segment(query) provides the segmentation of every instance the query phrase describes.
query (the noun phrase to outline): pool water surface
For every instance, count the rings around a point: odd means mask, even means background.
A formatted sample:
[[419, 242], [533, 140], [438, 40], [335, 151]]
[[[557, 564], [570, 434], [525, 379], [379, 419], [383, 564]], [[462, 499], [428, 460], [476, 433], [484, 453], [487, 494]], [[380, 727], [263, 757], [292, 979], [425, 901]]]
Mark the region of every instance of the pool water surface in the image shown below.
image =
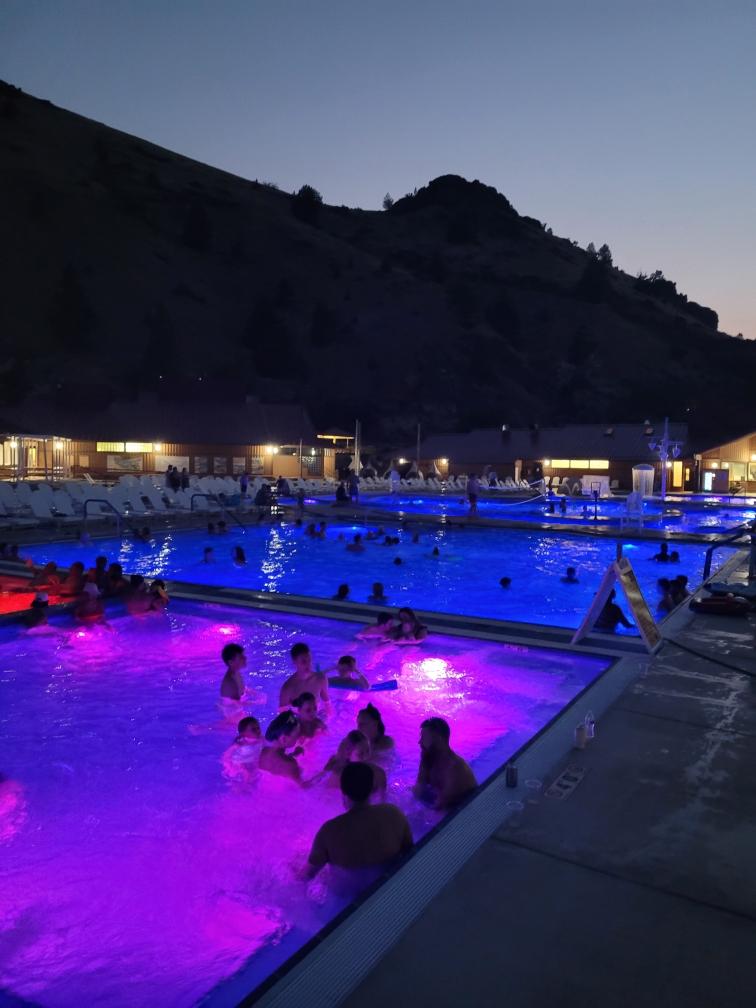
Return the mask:
[[[225, 535], [208, 536], [205, 531], [157, 533], [149, 545], [131, 538], [98, 540], [87, 547], [71, 542], [33, 545], [26, 550], [38, 564], [52, 559], [64, 565], [80, 559], [89, 567], [99, 553], [122, 563], [125, 571], [204, 584], [331, 598], [341, 583], [349, 584], [351, 601], [366, 602], [376, 581], [383, 583], [389, 605], [573, 628], [578, 627], [609, 564], [616, 558], [616, 539], [581, 535], [572, 536], [505, 529], [429, 527], [419, 532], [419, 542], [412, 542], [417, 530], [385, 526], [385, 532], [400, 539], [399, 545], [385, 546], [381, 540], [364, 542], [364, 551], [355, 554], [345, 548], [354, 535], [368, 531], [365, 526], [329, 524], [325, 540], [311, 538], [292, 522], [280, 524], [237, 528]], [[661, 564], [650, 559], [658, 552], [659, 542], [622, 539], [624, 552], [633, 564], [641, 587], [653, 611], [658, 599], [657, 579], [685, 574], [692, 586], [700, 583], [707, 545], [682, 542], [670, 546], [679, 552], [679, 563]], [[247, 565], [237, 567], [231, 556], [236, 545], [243, 547]], [[562, 583], [567, 566], [576, 567], [578, 584]], [[203, 563], [203, 549], [213, 547], [213, 562]], [[511, 587], [504, 589], [498, 584], [503, 575], [512, 578]], [[715, 563], [730, 553], [723, 548], [715, 553]]]
[[[440, 818], [416, 802], [409, 792], [417, 770], [419, 723], [429, 714], [444, 716], [452, 725], [452, 744], [472, 765], [481, 782], [607, 668], [605, 659], [432, 634], [422, 645], [401, 649], [356, 641], [354, 623], [174, 602], [165, 614], [139, 618], [117, 617], [107, 627], [75, 628], [59, 624], [31, 634], [5, 627], [0, 640], [0, 990], [45, 1008], [158, 1006], [185, 1008], [244, 966], [256, 986], [343, 908], [350, 895], [334, 892], [326, 874], [308, 885], [297, 878], [316, 830], [324, 820], [342, 811], [339, 792], [323, 783], [306, 790], [254, 770], [247, 782], [225, 776], [222, 756], [234, 739], [236, 720], [249, 711], [265, 726], [276, 712], [279, 687], [290, 666], [288, 651], [294, 641], [306, 639], [323, 670], [332, 667], [341, 654], [352, 653], [371, 682], [397, 678], [398, 690], [371, 694], [397, 747], [386, 763], [390, 799], [405, 809], [417, 840]], [[366, 701], [366, 694], [333, 691], [327, 733], [309, 745], [302, 762], [307, 779], [322, 768]], [[251, 701], [222, 714], [218, 702], [221, 646], [233, 641], [246, 645]]]

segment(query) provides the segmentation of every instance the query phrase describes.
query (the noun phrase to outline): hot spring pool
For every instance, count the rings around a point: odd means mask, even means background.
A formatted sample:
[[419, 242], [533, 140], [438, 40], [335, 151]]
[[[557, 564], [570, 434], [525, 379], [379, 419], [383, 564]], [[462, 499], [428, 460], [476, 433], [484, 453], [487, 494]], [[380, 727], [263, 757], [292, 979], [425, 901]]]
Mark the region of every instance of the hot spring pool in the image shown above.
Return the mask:
[[[52, 559], [66, 565], [78, 558], [90, 567], [100, 552], [122, 563], [125, 571], [200, 583], [332, 598], [341, 582], [350, 585], [350, 600], [366, 602], [375, 581], [383, 582], [389, 605], [566, 627], [577, 627], [616, 551], [616, 539], [489, 528], [434, 528], [421, 531], [419, 543], [411, 542], [416, 529], [384, 528], [401, 539], [399, 546], [385, 546], [376, 541], [366, 542], [363, 553], [349, 553], [345, 543], [364, 526], [330, 524], [325, 540], [313, 540], [292, 523], [235, 529], [222, 536], [209, 536], [203, 531], [158, 533], [150, 545], [132, 539], [102, 539], [84, 547], [74, 542], [33, 545], [26, 550], [39, 563]], [[661, 565], [650, 559], [659, 549], [658, 542], [623, 540], [625, 555], [631, 560], [652, 610], [658, 597], [657, 579], [685, 573], [693, 586], [701, 581], [706, 545], [694, 543], [674, 543], [681, 562]], [[242, 545], [248, 561], [245, 567], [236, 567], [231, 556], [235, 545]], [[567, 566], [576, 566], [579, 583], [564, 585], [561, 580]], [[208, 565], [201, 560], [204, 546], [213, 546], [214, 560]], [[502, 589], [498, 582], [504, 574], [513, 580], [510, 589]], [[438, 559], [431, 554], [436, 545], [440, 551]], [[730, 552], [724, 548], [716, 555], [726, 557]]]
[[[67, 629], [59, 623], [47, 635], [25, 635], [13, 627], [0, 630], [0, 769], [6, 779], [0, 785], [0, 990], [46, 1008], [187, 1007], [244, 966], [252, 989], [317, 932], [346, 902], [330, 893], [321, 875], [309, 888], [295, 876], [323, 819], [341, 812], [339, 793], [321, 784], [309, 790], [259, 774], [247, 785], [224, 778], [220, 759], [236, 732], [219, 714], [220, 648], [231, 640], [244, 643], [248, 655], [247, 682], [256, 690], [251, 712], [265, 725], [275, 712], [279, 685], [289, 668], [288, 649], [295, 640], [307, 640], [323, 669], [350, 651], [371, 679], [399, 677], [399, 690], [371, 694], [396, 742], [396, 753], [386, 764], [390, 797], [408, 813], [417, 840], [438, 820], [408, 793], [417, 769], [419, 722], [430, 714], [443, 715], [452, 725], [452, 743], [483, 781], [606, 668], [604, 659], [434, 635], [422, 645], [405, 649], [381, 648], [354, 640], [354, 623], [174, 602], [166, 614], [138, 619], [116, 618], [107, 628]], [[353, 723], [366, 695], [334, 690], [328, 734], [314, 742], [303, 760], [306, 777], [320, 769]]]
[[[618, 525], [627, 508], [623, 499], [600, 499], [595, 513], [592, 500], [585, 497], [567, 497], [567, 512], [563, 515], [559, 509], [560, 497], [554, 496], [555, 513], [548, 512], [551, 501], [543, 498], [517, 501], [495, 496], [483, 497], [478, 502], [479, 517], [515, 521], [548, 522], [582, 526], [595, 524], [594, 513], [598, 524]], [[644, 501], [644, 527], [696, 534], [725, 532], [756, 517], [755, 507], [731, 507], [706, 501], [687, 502], [669, 501], [663, 509], [659, 500]], [[416, 515], [437, 515], [464, 516], [469, 513], [469, 505], [463, 494], [458, 491], [440, 495], [419, 495], [406, 492], [394, 495], [364, 493], [359, 502], [365, 506]]]

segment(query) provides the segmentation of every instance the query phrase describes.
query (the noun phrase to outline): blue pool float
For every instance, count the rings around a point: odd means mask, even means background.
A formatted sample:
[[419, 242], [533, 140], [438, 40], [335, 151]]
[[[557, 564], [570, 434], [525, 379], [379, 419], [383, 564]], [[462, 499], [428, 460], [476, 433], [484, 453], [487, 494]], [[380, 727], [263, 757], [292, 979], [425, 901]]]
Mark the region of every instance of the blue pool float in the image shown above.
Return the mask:
[[341, 689], [360, 692], [377, 691], [383, 691], [396, 690], [398, 687], [398, 681], [393, 679], [373, 684], [366, 690], [358, 690], [354, 684], [345, 684], [329, 682], [329, 689]]

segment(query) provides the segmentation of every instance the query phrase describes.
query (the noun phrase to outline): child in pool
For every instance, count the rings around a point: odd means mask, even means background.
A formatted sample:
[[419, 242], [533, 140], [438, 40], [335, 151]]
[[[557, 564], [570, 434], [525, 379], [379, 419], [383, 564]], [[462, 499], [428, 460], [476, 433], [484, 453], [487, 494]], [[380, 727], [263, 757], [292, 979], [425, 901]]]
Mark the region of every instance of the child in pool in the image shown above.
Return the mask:
[[237, 730], [238, 734], [231, 746], [225, 751], [221, 759], [224, 775], [231, 779], [248, 780], [256, 767], [262, 735], [260, 724], [256, 718], [249, 716], [239, 721]]
[[373, 772], [373, 788], [371, 794], [380, 801], [384, 800], [387, 783], [386, 774], [384, 770], [376, 764], [370, 761], [371, 749], [368, 739], [361, 731], [352, 729], [340, 743], [336, 753], [328, 759], [323, 772], [331, 773], [326, 786], [339, 787], [342, 769], [350, 762], [362, 762], [367, 764]]
[[357, 715], [357, 729], [365, 735], [371, 747], [371, 752], [376, 755], [394, 750], [394, 740], [386, 734], [385, 727], [379, 711], [372, 703], [368, 703], [366, 707], [360, 710]]
[[305, 739], [312, 739], [318, 734], [327, 730], [325, 722], [318, 717], [316, 700], [313, 694], [305, 691], [292, 701], [292, 706], [296, 708], [300, 729], [300, 738]]
[[[300, 727], [298, 718], [289, 710], [277, 715], [268, 727], [265, 734], [266, 745], [261, 750], [259, 762], [260, 770], [295, 781], [298, 785], [303, 785], [302, 770], [296, 758], [304, 752], [301, 746], [294, 748], [300, 736]], [[293, 752], [288, 754], [286, 750], [292, 748]]]
[[290, 654], [294, 667], [294, 673], [287, 678], [281, 689], [279, 697], [279, 710], [292, 706], [293, 700], [305, 692], [312, 693], [317, 701], [321, 701], [328, 709], [329, 701], [327, 677], [317, 668], [313, 669], [312, 656], [309, 646], [305, 643], [299, 642], [292, 646]]
[[243, 646], [229, 642], [222, 650], [221, 657], [226, 666], [226, 670], [221, 683], [220, 692], [221, 697], [226, 700], [240, 701], [245, 694], [245, 685], [242, 670], [247, 664]]
[[365, 676], [361, 674], [357, 668], [357, 663], [355, 658], [349, 654], [341, 657], [338, 661], [337, 666], [337, 675], [328, 679], [329, 686], [345, 688], [350, 688], [356, 690], [368, 690], [370, 687], [368, 681]]

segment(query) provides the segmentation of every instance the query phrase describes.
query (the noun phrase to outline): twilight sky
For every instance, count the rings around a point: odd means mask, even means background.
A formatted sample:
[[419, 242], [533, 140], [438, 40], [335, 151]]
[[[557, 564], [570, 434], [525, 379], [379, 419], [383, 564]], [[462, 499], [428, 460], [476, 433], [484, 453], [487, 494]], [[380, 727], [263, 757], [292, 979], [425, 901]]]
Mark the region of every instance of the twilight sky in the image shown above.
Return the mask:
[[41, 98], [245, 177], [273, 181], [289, 191], [308, 181], [331, 203], [377, 208], [387, 190], [396, 197], [450, 171], [494, 185], [522, 212], [536, 217], [580, 244], [609, 242], [616, 264], [632, 273], [660, 268], [691, 298], [719, 310], [721, 329], [756, 338], [756, 4], [751, 0], [633, 0], [516, 0], [83, 0], [3, 0], [0, 10], [0, 77]]

